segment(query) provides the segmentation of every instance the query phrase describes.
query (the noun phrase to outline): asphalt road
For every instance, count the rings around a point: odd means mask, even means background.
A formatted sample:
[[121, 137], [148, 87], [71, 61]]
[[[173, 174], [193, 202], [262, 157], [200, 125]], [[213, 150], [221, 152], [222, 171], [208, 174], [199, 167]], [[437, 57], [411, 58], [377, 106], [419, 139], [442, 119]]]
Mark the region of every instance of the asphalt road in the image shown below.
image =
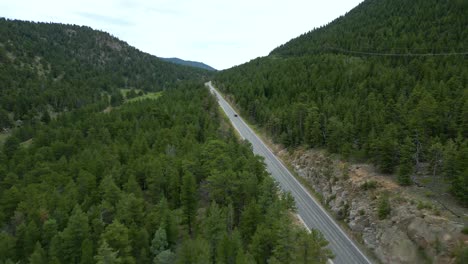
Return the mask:
[[217, 90], [215, 90], [210, 81], [206, 85], [214, 95], [215, 94], [221, 107], [227, 115], [235, 128], [239, 133], [241, 137], [247, 140], [252, 144], [254, 153], [264, 157], [268, 172], [279, 182], [280, 186], [283, 190], [291, 192], [295, 199], [297, 205], [298, 213], [307, 228], [312, 229], [318, 229], [329, 242], [329, 247], [336, 256], [331, 262], [338, 264], [345, 263], [371, 263], [367, 257], [360, 251], [354, 243], [342, 230], [321, 206], [296, 179], [255, 133], [242, 119], [224, 99]]

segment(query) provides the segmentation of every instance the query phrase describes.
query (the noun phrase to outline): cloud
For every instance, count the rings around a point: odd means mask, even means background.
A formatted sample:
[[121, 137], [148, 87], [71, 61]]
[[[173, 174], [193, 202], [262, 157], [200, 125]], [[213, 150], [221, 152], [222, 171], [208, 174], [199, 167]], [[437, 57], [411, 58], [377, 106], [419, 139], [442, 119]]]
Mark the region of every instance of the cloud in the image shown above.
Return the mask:
[[73, 12], [78, 16], [83, 18], [92, 20], [101, 23], [118, 26], [134, 26], [134, 23], [131, 22], [122, 18], [118, 18], [107, 16], [102, 15], [88, 12]]

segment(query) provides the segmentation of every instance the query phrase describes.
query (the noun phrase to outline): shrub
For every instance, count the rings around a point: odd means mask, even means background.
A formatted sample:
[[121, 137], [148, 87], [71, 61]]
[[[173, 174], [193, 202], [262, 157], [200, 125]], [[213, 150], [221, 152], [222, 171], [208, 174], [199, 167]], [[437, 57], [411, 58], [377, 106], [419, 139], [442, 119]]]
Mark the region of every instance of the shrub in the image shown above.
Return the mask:
[[373, 180], [368, 180], [370, 181], [367, 181], [361, 185], [361, 187], [363, 190], [367, 190], [376, 189], [377, 187], [377, 182]]
[[387, 218], [391, 211], [391, 208], [389, 200], [388, 195], [383, 195], [379, 198], [378, 205], [378, 215], [379, 219], [383, 220], [383, 219]]
[[467, 226], [463, 228], [461, 232], [464, 234], [468, 235], [468, 226]]

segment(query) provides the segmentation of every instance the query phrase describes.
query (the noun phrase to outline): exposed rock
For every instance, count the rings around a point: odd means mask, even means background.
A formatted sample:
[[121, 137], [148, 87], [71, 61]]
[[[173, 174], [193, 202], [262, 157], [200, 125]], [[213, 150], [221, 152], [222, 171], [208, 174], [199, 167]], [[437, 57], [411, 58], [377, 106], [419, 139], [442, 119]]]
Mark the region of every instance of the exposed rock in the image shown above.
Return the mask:
[[[400, 187], [390, 180], [366, 171], [365, 165], [352, 166], [346, 171], [342, 168], [349, 168], [338, 161], [334, 161], [320, 153], [308, 151], [292, 158], [289, 158], [297, 174], [307, 180], [317, 193], [321, 194], [324, 202], [337, 218], [342, 219], [347, 222], [350, 229], [356, 236], [360, 236], [364, 244], [375, 253], [376, 257], [383, 263], [425, 263], [429, 260], [435, 263], [449, 263], [454, 261], [452, 252], [458, 243], [468, 243], [467, 238], [463, 238], [460, 232], [463, 226], [448, 219], [437, 215], [432, 210], [420, 209], [412, 202], [413, 197], [407, 197], [401, 192]], [[391, 212], [387, 219], [379, 220], [377, 213], [377, 199], [384, 192], [389, 194], [391, 206]], [[374, 181], [373, 187], [363, 188], [363, 184], [369, 181]]]

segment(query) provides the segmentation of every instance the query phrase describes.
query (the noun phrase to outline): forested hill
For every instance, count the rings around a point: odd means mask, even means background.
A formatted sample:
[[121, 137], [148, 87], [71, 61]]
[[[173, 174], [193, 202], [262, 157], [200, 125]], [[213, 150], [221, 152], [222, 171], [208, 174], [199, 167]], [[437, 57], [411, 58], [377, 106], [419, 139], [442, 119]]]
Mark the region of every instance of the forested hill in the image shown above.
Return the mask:
[[190, 61], [184, 60], [177, 58], [160, 58], [163, 60], [178, 64], [183, 65], [199, 68], [211, 71], [216, 71], [216, 69], [204, 63], [195, 61]]
[[[165, 89], [177, 82], [190, 79], [202, 79], [209, 75], [209, 71], [166, 62], [156, 57], [142, 52], [105, 32], [94, 30], [89, 27], [49, 23], [38, 23], [4, 19], [0, 17], [0, 117], [5, 117], [6, 113], [14, 113], [14, 120], [27, 120], [48, 107], [58, 112], [68, 109], [77, 108], [107, 98], [108, 94], [116, 93], [120, 88], [133, 88], [148, 91], [156, 91]], [[0, 123], [0, 127], [4, 127], [8, 120]]]
[[305, 263], [326, 263], [331, 254], [325, 247], [327, 243], [318, 231], [308, 232], [294, 223], [290, 209], [295, 205], [290, 195], [280, 194], [279, 187], [266, 172], [264, 163], [252, 153], [250, 145], [238, 141], [233, 131], [220, 115], [216, 100], [202, 84], [181, 84], [172, 89], [165, 91], [160, 99], [124, 104], [106, 114], [84, 108], [63, 114], [47, 125], [38, 126], [29, 145], [21, 144], [15, 134], [8, 138], [0, 154], [0, 263], [248, 263]]
[[435, 53], [468, 52], [468, 32], [465, 28], [468, 24], [468, 1], [460, 0], [441, 1], [437, 0], [416, 0], [412, 1], [402, 0], [368, 0], [363, 2], [344, 16], [337, 19], [325, 26], [311, 31], [299, 37], [292, 40], [272, 51], [271, 54], [287, 56], [292, 55], [296, 56], [313, 53], [353, 51], [366, 52], [399, 53]]
[[[416, 180], [415, 175], [430, 175], [431, 182], [446, 182], [450, 190], [464, 205], [468, 206], [468, 73], [468, 55], [426, 56], [406, 56], [416, 53], [447, 53], [468, 51], [468, 41], [466, 1], [447, 1], [425, 0], [410, 1], [396, 0], [367, 0], [343, 17], [324, 27], [304, 35], [274, 50], [271, 55], [219, 73], [215, 80], [221, 90], [230, 95], [246, 117], [261, 126], [278, 142], [293, 148], [301, 145], [316, 148], [325, 148], [334, 153], [360, 161], [371, 161], [383, 172], [398, 174], [399, 182], [404, 185], [411, 184]], [[405, 56], [387, 56], [345, 52], [336, 49], [383, 53], [403, 53]]]

